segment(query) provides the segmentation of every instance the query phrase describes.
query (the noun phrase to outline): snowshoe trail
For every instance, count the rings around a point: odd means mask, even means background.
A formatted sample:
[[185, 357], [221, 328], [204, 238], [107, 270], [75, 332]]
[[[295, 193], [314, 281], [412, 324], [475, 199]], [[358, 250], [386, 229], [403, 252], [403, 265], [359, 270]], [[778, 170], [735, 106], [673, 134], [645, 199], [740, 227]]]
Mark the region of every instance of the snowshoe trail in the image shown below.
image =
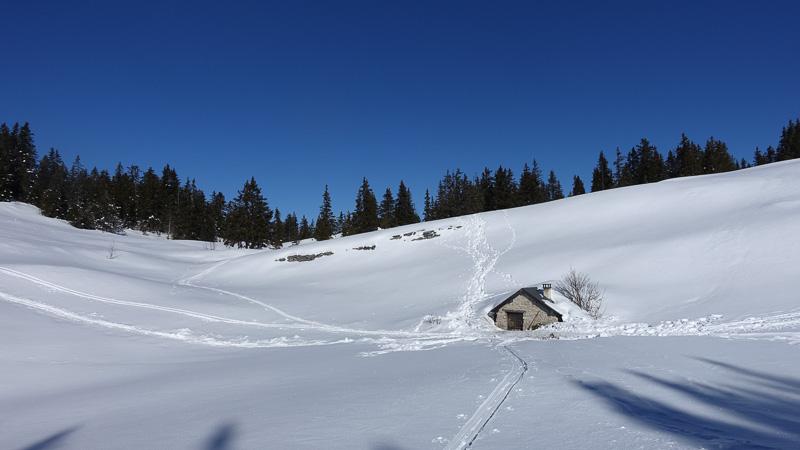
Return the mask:
[[455, 328], [463, 328], [462, 331], [473, 331], [480, 328], [480, 319], [476, 313], [476, 307], [479, 303], [487, 298], [486, 284], [487, 278], [494, 271], [498, 260], [514, 246], [516, 234], [511, 226], [511, 243], [506, 249], [499, 251], [490, 245], [486, 232], [486, 221], [479, 215], [473, 215], [462, 221], [467, 241], [465, 248], [461, 248], [473, 261], [473, 271], [461, 300], [458, 310], [450, 314], [449, 318]]

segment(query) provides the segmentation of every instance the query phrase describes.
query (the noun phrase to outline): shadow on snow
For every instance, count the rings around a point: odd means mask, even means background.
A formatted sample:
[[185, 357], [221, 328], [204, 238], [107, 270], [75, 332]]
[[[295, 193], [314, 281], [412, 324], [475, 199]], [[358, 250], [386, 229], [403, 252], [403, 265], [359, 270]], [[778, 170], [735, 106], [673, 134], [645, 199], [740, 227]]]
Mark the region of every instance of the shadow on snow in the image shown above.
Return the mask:
[[74, 426], [55, 433], [39, 441], [24, 447], [20, 450], [53, 450], [59, 447], [63, 444], [65, 439], [79, 428], [78, 426]]
[[737, 419], [737, 424], [680, 409], [657, 400], [639, 395], [611, 383], [576, 381], [579, 386], [604, 400], [620, 413], [651, 428], [670, 433], [690, 442], [704, 447], [728, 449], [761, 448], [797, 448], [800, 437], [800, 379], [778, 376], [705, 358], [695, 359], [734, 374], [742, 380], [740, 385], [723, 384], [716, 386], [688, 381], [677, 382], [636, 371], [627, 372], [649, 383], [686, 396], [695, 404], [709, 406]]
[[220, 425], [207, 440], [203, 448], [205, 450], [228, 450], [233, 448], [232, 446], [236, 431], [235, 425], [227, 422], [226, 424]]

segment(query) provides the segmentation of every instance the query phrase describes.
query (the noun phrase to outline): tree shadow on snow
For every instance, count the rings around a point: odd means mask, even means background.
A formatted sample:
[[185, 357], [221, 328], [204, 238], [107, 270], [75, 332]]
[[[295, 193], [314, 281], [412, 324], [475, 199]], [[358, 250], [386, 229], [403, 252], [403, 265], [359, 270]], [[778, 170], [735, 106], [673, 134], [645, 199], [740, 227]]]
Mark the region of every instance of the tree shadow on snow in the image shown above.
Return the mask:
[[627, 372], [649, 383], [680, 394], [695, 404], [713, 408], [735, 419], [735, 423], [693, 412], [669, 405], [653, 398], [647, 398], [607, 382], [576, 382], [580, 387], [601, 398], [619, 412], [649, 427], [675, 435], [694, 444], [712, 448], [734, 449], [755, 448], [797, 448], [800, 441], [800, 380], [766, 373], [704, 358], [695, 359], [735, 374], [741, 381], [736, 385], [727, 384], [716, 385], [687, 381], [676, 382], [637, 371]]
[[53, 434], [41, 440], [22, 448], [21, 450], [54, 450], [62, 445], [68, 436], [80, 428], [79, 426], [74, 426]]
[[219, 426], [208, 439], [203, 447], [204, 450], [229, 450], [233, 448], [232, 446], [236, 432], [236, 428], [234, 424], [230, 423], [226, 423]]

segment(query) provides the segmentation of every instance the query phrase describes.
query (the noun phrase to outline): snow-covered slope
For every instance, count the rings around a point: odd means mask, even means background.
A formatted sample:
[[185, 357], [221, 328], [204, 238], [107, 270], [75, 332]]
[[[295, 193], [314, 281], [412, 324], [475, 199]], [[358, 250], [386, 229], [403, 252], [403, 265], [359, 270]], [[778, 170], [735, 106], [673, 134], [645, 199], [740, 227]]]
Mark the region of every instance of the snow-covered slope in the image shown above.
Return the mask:
[[[124, 236], [75, 229], [62, 222], [42, 217], [31, 205], [0, 202], [0, 359], [0, 447], [13, 448], [40, 443], [76, 448], [349, 448], [463, 448], [468, 445], [524, 448], [538, 441], [555, 447], [570, 425], [594, 423], [600, 428], [572, 431], [567, 447], [747, 446], [746, 442], [778, 447], [798, 437], [790, 417], [755, 417], [766, 405], [748, 401], [769, 376], [778, 376], [787, 401], [768, 405], [779, 411], [800, 410], [797, 347], [785, 343], [800, 343], [800, 302], [794, 286], [800, 274], [800, 160], [724, 174], [680, 179], [585, 195], [545, 204], [431, 222], [263, 252], [226, 249], [199, 242], [172, 241], [131, 231]], [[606, 318], [594, 322], [572, 307], [565, 322], [536, 332], [507, 333], [496, 330], [486, 318], [487, 311], [513, 290], [558, 278], [572, 267], [593, 277], [606, 291]], [[732, 419], [718, 413], [679, 410], [681, 395], [696, 403], [700, 395], [681, 384], [700, 377], [708, 384], [743, 382], [736, 405], [710, 404], [711, 409], [732, 409]], [[671, 406], [627, 416], [638, 404], [623, 388], [649, 394]], [[738, 379], [734, 368], [769, 365], [768, 371]], [[719, 424], [729, 419], [743, 430], [771, 428], [773, 434], [733, 432]], [[689, 414], [711, 414], [699, 429], [685, 426]], [[532, 407], [552, 411], [533, 432], [527, 419], [541, 413]], [[614, 372], [631, 366], [642, 367], [633, 378]], [[293, 255], [322, 255], [310, 262], [289, 261]], [[568, 416], [559, 405], [564, 400], [581, 412]], [[686, 350], [698, 349], [691, 362], [685, 362]], [[726, 355], [726, 361], [702, 362], [715, 355]], [[600, 430], [603, 441], [592, 440], [590, 433]], [[718, 368], [714, 375], [701, 375], [710, 367]]]

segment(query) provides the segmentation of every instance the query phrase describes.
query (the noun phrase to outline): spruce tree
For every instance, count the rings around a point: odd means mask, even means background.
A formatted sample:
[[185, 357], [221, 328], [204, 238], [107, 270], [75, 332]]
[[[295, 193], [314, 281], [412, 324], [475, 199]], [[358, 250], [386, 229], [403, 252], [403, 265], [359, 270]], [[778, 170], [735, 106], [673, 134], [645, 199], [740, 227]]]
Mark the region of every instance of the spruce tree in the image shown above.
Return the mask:
[[618, 187], [625, 186], [626, 180], [624, 180], [624, 164], [625, 160], [618, 146], [615, 151], [614, 168], [614, 187]]
[[576, 175], [576, 176], [573, 177], [573, 186], [571, 191], [570, 196], [574, 196], [581, 195], [586, 193], [585, 188], [583, 182], [580, 177]]
[[68, 199], [67, 201], [68, 189], [68, 171], [58, 151], [52, 148], [48, 154], [43, 157], [40, 162], [34, 190], [35, 196], [38, 200], [37, 205], [41, 210], [42, 214], [48, 217], [63, 218], [67, 218]]
[[334, 229], [335, 233], [340, 234], [343, 236], [345, 235], [344, 232], [345, 216], [344, 214], [341, 210], [335, 222], [335, 227]]
[[119, 211], [113, 201], [111, 194], [111, 179], [109, 173], [105, 170], [100, 170], [93, 168], [88, 177], [87, 191], [88, 207], [90, 221], [87, 228], [99, 230], [112, 233], [121, 233], [124, 229], [123, 223], [119, 216]]
[[37, 165], [36, 149], [33, 140], [33, 134], [27, 122], [21, 127], [16, 123], [7, 138], [6, 163], [9, 171], [5, 175], [6, 182], [3, 190], [7, 190], [6, 199], [32, 203], [36, 202], [34, 188]]
[[494, 178], [490, 169], [486, 168], [485, 167], [479, 178], [475, 183], [475, 185], [480, 194], [481, 202], [480, 211], [490, 211], [496, 209], [495, 202], [495, 193]]
[[701, 147], [692, 141], [683, 133], [681, 139], [675, 150], [674, 156], [675, 162], [670, 175], [674, 177], [679, 177], [699, 175], [703, 173], [703, 151]]
[[394, 208], [394, 216], [396, 225], [406, 225], [420, 222], [420, 218], [415, 210], [411, 192], [401, 179], [398, 189], [398, 193]]
[[177, 212], [179, 201], [179, 195], [181, 187], [179, 178], [175, 170], [167, 164], [162, 170], [160, 196], [161, 215], [160, 220], [162, 227], [161, 232], [166, 232], [171, 239], [174, 227], [175, 216]]
[[605, 157], [603, 152], [601, 151], [599, 155], [597, 165], [593, 171], [592, 175], [591, 192], [596, 192], [613, 188], [614, 186], [614, 181], [613, 174]]
[[666, 175], [666, 167], [663, 158], [654, 146], [647, 139], [642, 138], [639, 144], [630, 150], [628, 154], [620, 176], [620, 185], [624, 186], [641, 184], [660, 181], [664, 179]]
[[796, 121], [789, 121], [789, 124], [782, 129], [780, 140], [776, 152], [776, 160], [779, 161], [800, 158], [800, 118]]
[[395, 214], [395, 200], [390, 188], [387, 187], [385, 191], [381, 202], [378, 208], [378, 219], [380, 228], [385, 229], [391, 228], [397, 225]]
[[299, 239], [299, 226], [296, 214], [294, 213], [289, 213], [284, 222], [284, 229], [285, 241], [288, 242], [298, 243]]
[[547, 195], [540, 168], [537, 161], [534, 159], [531, 167], [525, 164], [520, 178], [517, 205], [521, 206], [530, 205], [543, 202], [547, 200]]
[[437, 219], [441, 219], [475, 213], [482, 211], [483, 205], [483, 195], [479, 186], [480, 180], [471, 181], [460, 169], [456, 169], [452, 174], [449, 170], [439, 183], [436, 197], [432, 202], [432, 215]]
[[767, 149], [765, 157], [767, 161], [769, 163], [778, 161], [777, 160], [777, 153], [775, 149], [771, 146], [768, 146]]
[[79, 156], [76, 157], [69, 171], [68, 182], [68, 204], [66, 218], [73, 227], [84, 229], [93, 229], [95, 226], [95, 220], [93, 216], [90, 200], [90, 183], [88, 173], [82, 164]]
[[270, 234], [269, 226], [272, 218], [272, 214], [262, 193], [254, 178], [250, 179], [239, 192], [237, 196], [230, 204], [226, 223], [225, 244], [231, 246], [235, 245], [239, 247], [261, 249], [270, 241]]
[[285, 238], [285, 234], [284, 223], [281, 218], [280, 210], [276, 208], [274, 214], [274, 219], [272, 225], [272, 230], [270, 244], [273, 248], [278, 249], [282, 248]]
[[308, 239], [312, 237], [314, 231], [310, 225], [305, 215], [301, 219], [299, 229], [299, 239], [301, 240]]
[[494, 186], [493, 197], [493, 209], [504, 209], [511, 208], [517, 205], [517, 188], [512, 171], [510, 169], [506, 169], [501, 166], [494, 172], [493, 188]]
[[433, 207], [431, 198], [429, 190], [426, 189], [424, 200], [424, 205], [423, 212], [425, 221], [430, 221], [436, 219], [433, 215]]
[[353, 234], [363, 233], [377, 230], [378, 226], [378, 207], [376, 198], [365, 176], [362, 180], [362, 184], [357, 192], [355, 210], [353, 218]]
[[215, 241], [219, 238], [223, 236], [225, 225], [226, 201], [223, 193], [213, 192], [206, 208], [207, 220], [210, 225], [213, 235], [211, 240]]
[[355, 234], [353, 214], [349, 211], [347, 211], [342, 218], [341, 228], [341, 232], [343, 236], [347, 236]]
[[112, 182], [111, 195], [114, 203], [120, 211], [120, 216], [125, 227], [131, 228], [135, 227], [137, 223], [136, 200], [136, 185], [137, 181], [134, 177], [138, 174], [138, 168], [132, 166], [127, 172], [123, 167], [121, 163], [118, 163], [111, 181]]
[[656, 148], [648, 140], [643, 138], [635, 150], [639, 154], [640, 172], [637, 177], [639, 183], [646, 183], [657, 182], [665, 179], [665, 166], [663, 158]]
[[148, 168], [142, 177], [138, 192], [136, 209], [138, 226], [141, 231], [145, 232], [160, 233], [163, 229], [161, 220], [163, 207], [162, 206], [162, 184], [160, 178], [152, 168]]
[[317, 218], [313, 236], [317, 241], [321, 241], [331, 239], [334, 231], [335, 221], [332, 210], [332, 203], [327, 184], [323, 194], [323, 200], [318, 217]]
[[563, 191], [560, 182], [557, 178], [553, 170], [552, 169], [549, 173], [546, 189], [548, 198], [548, 201], [558, 200], [564, 198]]
[[13, 146], [11, 131], [5, 122], [0, 125], [0, 201], [9, 201], [13, 200], [12, 191], [11, 187], [13, 180], [11, 161], [11, 153]]
[[723, 142], [712, 137], [707, 140], [705, 147], [703, 156], [704, 168], [704, 173], [709, 174], [732, 171], [736, 169], [735, 160], [728, 150], [727, 145]]
[[761, 151], [759, 147], [756, 147], [755, 152], [754, 150], [753, 165], [756, 165], [754, 166], [763, 165], [769, 163], [769, 161], [767, 161], [765, 156]]

